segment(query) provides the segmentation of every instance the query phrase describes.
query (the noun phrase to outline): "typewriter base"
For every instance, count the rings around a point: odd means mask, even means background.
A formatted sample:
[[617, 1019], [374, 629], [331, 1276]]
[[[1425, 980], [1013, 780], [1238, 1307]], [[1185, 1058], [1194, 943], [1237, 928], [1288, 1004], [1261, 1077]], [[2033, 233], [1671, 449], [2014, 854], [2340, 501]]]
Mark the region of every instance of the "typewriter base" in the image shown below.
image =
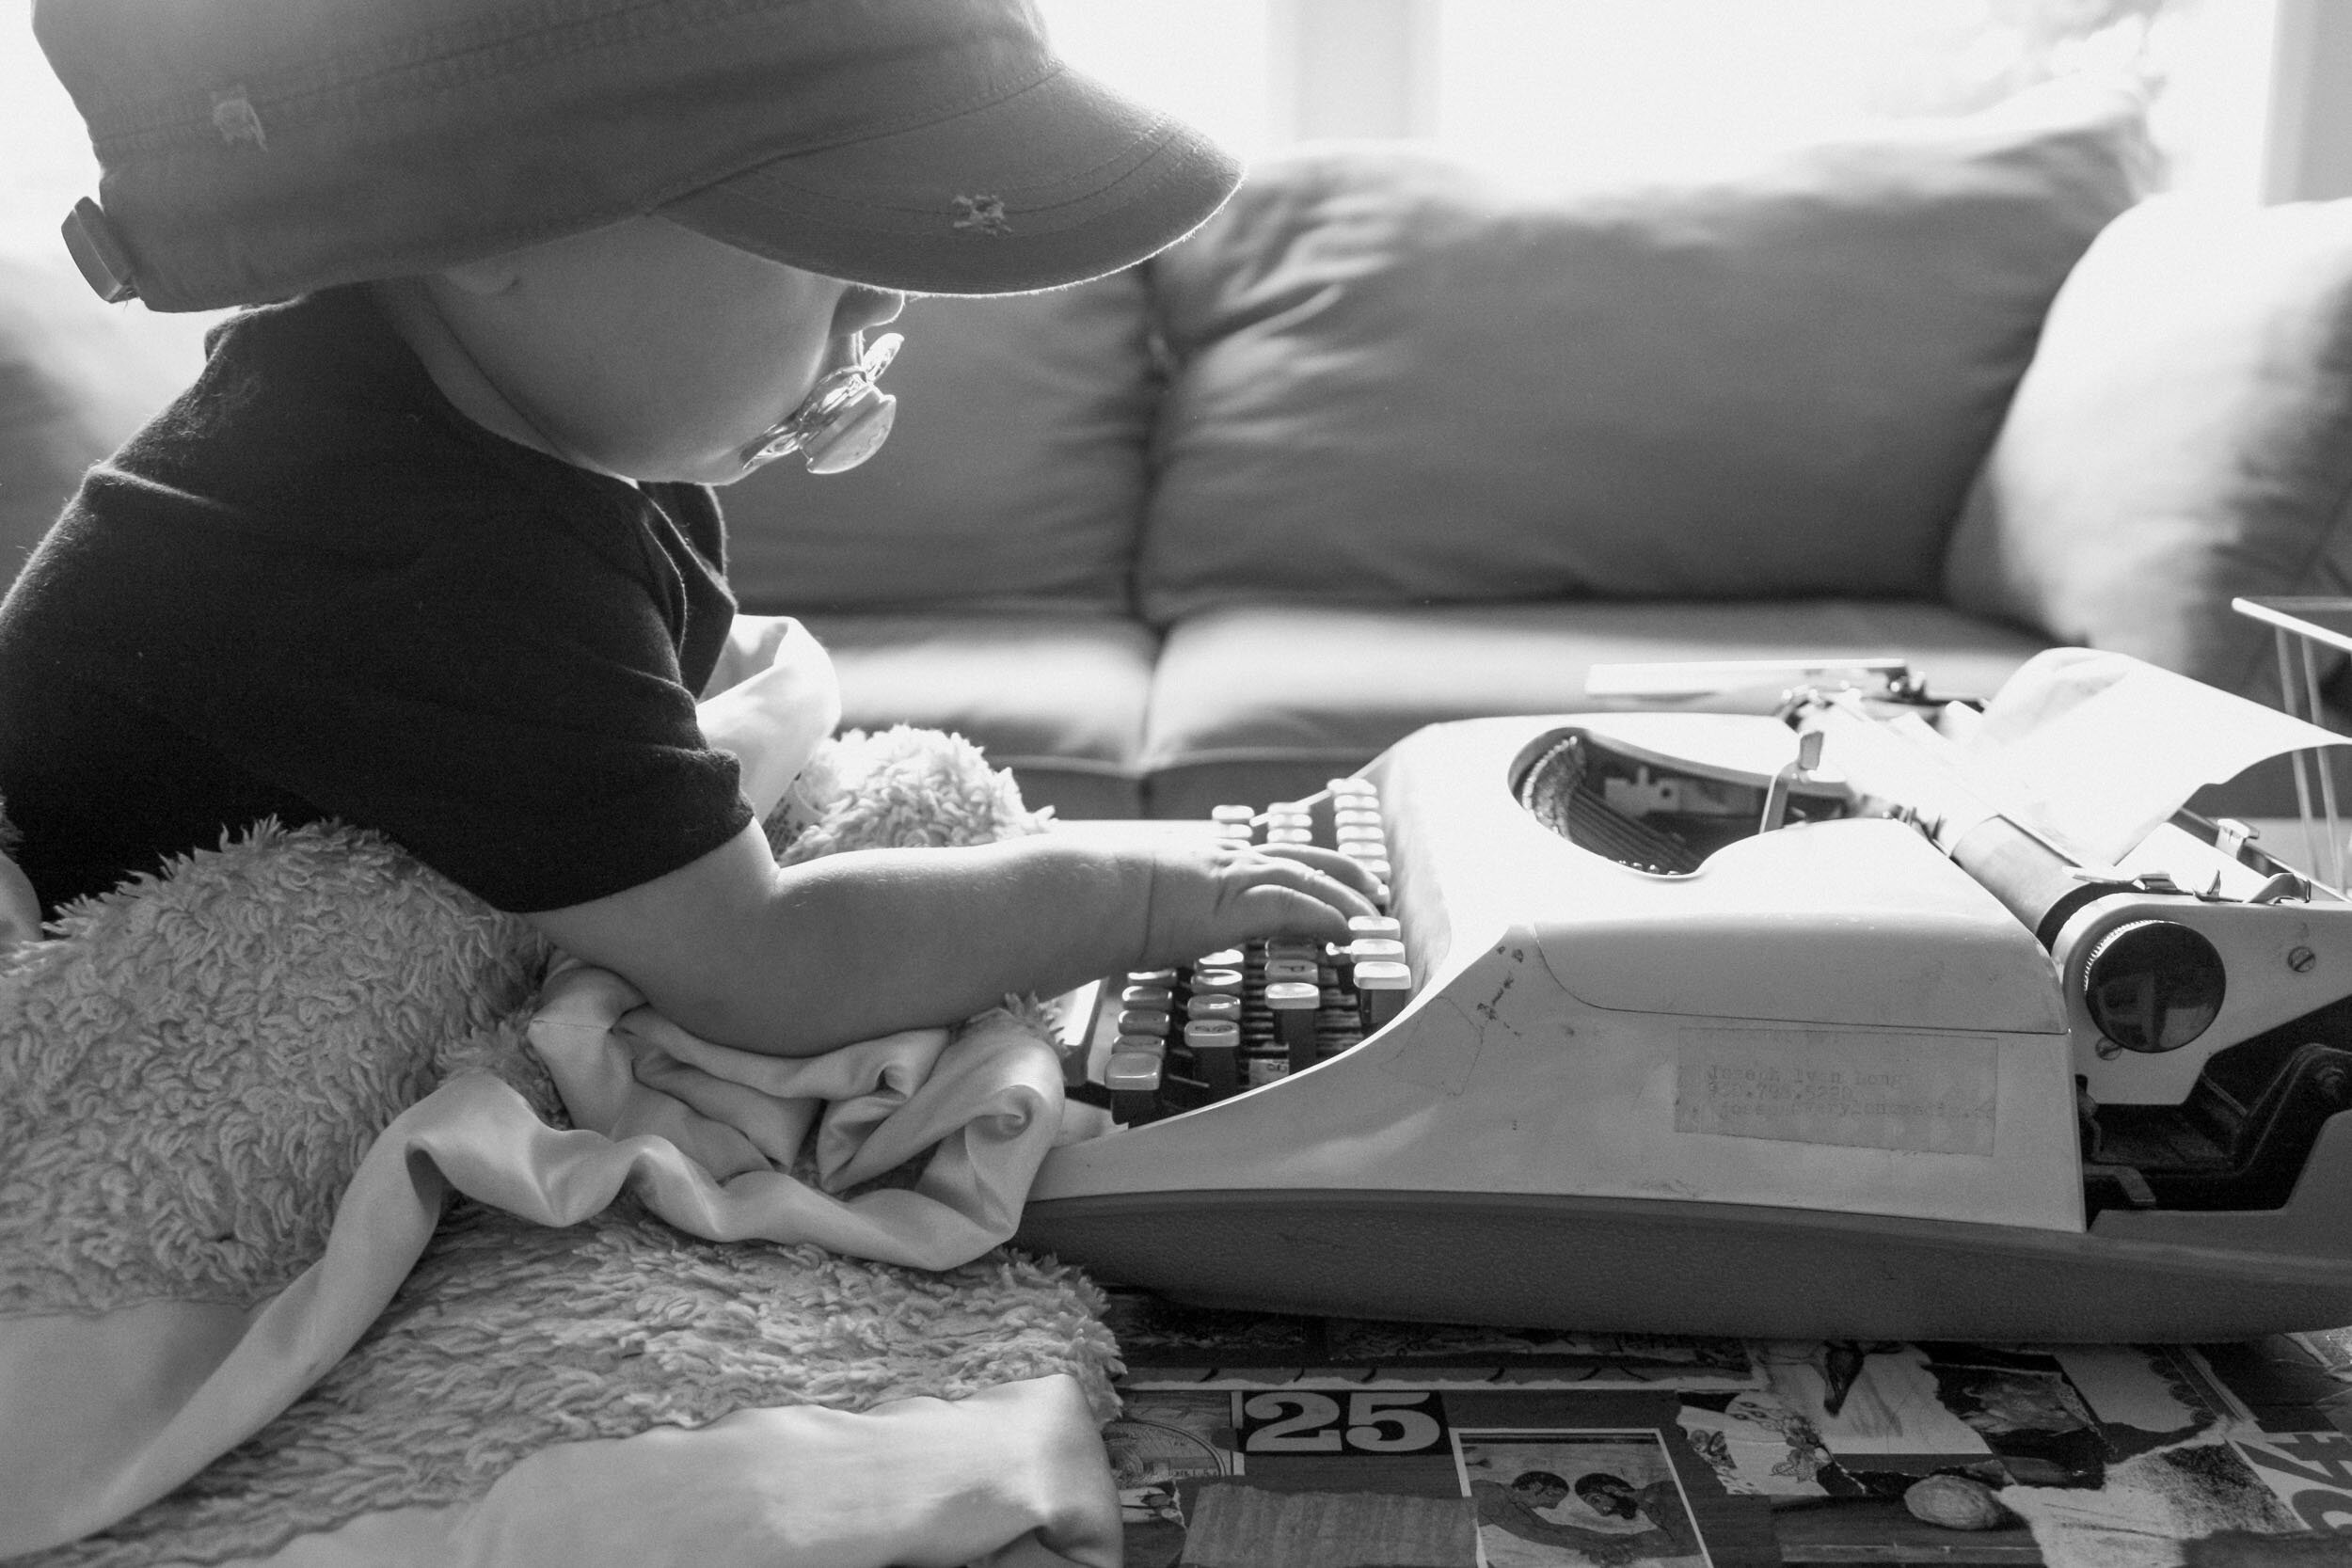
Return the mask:
[[2075, 1342], [2221, 1340], [2352, 1323], [2352, 1259], [2315, 1259], [1994, 1227], [1704, 1203], [1486, 1194], [1313, 1191], [1196, 1191], [1094, 1196], [1032, 1202], [1015, 1243], [1086, 1266], [1104, 1281], [1135, 1285], [1198, 1307], [1524, 1327], [1770, 1338], [1869, 1338]]

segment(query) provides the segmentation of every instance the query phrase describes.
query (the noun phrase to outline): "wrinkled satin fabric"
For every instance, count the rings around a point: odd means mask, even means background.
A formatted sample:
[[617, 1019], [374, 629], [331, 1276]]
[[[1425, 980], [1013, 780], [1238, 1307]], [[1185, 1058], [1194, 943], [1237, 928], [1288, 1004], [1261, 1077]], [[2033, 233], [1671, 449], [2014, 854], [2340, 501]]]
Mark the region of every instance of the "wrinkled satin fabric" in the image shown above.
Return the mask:
[[[529, 1034], [576, 1124], [615, 1140], [648, 1142], [639, 1196], [668, 1222], [706, 1239], [810, 1242], [853, 1256], [939, 1270], [967, 1262], [1011, 1237], [1034, 1175], [1055, 1141], [1062, 1102], [1062, 1066], [1052, 1047], [1009, 1012], [991, 1012], [958, 1027], [910, 1030], [805, 1058], [774, 1057], [705, 1042], [660, 1016], [616, 974], [575, 963], [550, 975]], [[853, 1190], [902, 1166], [930, 1150], [912, 1184]], [[806, 1145], [815, 1182], [792, 1174]]]

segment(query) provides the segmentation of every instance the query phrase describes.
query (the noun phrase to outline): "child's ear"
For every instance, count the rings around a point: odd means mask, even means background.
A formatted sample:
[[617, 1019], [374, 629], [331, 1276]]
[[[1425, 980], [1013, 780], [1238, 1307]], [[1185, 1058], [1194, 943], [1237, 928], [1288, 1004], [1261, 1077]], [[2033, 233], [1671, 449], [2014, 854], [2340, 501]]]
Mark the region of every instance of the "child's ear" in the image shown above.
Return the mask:
[[458, 264], [442, 270], [439, 276], [460, 291], [481, 297], [490, 297], [503, 293], [515, 286], [519, 277], [519, 270], [511, 256], [501, 255]]

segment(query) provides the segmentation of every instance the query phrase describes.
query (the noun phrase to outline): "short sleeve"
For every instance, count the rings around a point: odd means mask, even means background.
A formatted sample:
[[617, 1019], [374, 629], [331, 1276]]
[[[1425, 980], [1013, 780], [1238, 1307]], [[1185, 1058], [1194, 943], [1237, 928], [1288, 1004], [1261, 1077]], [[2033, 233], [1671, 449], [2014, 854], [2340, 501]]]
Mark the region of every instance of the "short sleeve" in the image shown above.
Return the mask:
[[726, 842], [751, 819], [733, 758], [706, 745], [678, 664], [678, 595], [659, 550], [630, 547], [621, 529], [599, 547], [580, 532], [508, 513], [471, 516], [398, 560], [325, 551], [294, 560], [262, 545], [177, 553], [180, 561], [220, 580], [180, 585], [208, 597], [215, 612], [175, 623], [189, 646], [148, 650], [139, 680], [156, 711], [182, 714], [228, 761], [308, 800], [324, 816], [375, 829], [496, 907], [520, 912], [583, 903], [657, 879]]

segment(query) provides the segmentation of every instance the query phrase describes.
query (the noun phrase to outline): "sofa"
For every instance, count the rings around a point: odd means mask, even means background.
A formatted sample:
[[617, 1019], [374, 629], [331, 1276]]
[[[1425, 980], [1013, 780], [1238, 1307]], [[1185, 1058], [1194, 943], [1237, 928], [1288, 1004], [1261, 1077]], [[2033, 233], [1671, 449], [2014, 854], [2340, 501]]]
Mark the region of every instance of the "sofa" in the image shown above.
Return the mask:
[[[1309, 792], [1426, 722], [1480, 714], [1582, 711], [1594, 664], [1850, 653], [1905, 655], [1941, 692], [1979, 696], [2052, 643], [2114, 647], [2256, 696], [2276, 689], [2268, 634], [2228, 610], [2233, 594], [2343, 593], [2352, 554], [2352, 203], [2217, 212], [2163, 195], [2139, 102], [2116, 88], [2060, 83], [1986, 114], [1755, 158], [1743, 168], [1507, 190], [1410, 147], [1329, 144], [1263, 162], [1205, 229], [1148, 264], [1084, 288], [1019, 299], [914, 301], [902, 318], [899, 430], [866, 468], [827, 480], [773, 467], [728, 493], [733, 579], [746, 607], [805, 616], [841, 665], [850, 723], [907, 720], [967, 733], [1065, 816], [1189, 816]], [[2233, 809], [2293, 812], [2275, 787]], [[1777, 689], [1696, 700], [1721, 706], [1771, 702]]]
[[[2253, 696], [2276, 693], [2269, 634], [2229, 610], [2233, 594], [2344, 593], [2352, 558], [2352, 202], [2228, 210], [2164, 194], [2140, 98], [2110, 85], [2059, 82], [1973, 118], [1912, 123], [1696, 172], [1591, 170], [1547, 189], [1508, 188], [1406, 145], [1321, 144], [1263, 162], [1207, 226], [1152, 261], [1085, 286], [1025, 297], [914, 300], [901, 319], [898, 431], [866, 467], [822, 479], [776, 464], [728, 490], [732, 580], [746, 610], [803, 616], [835, 656], [849, 725], [925, 724], [965, 734], [1064, 817], [1184, 816], [1307, 793], [1426, 722], [1480, 714], [1586, 710], [1596, 663], [1899, 653], [1947, 695], [1986, 695], [2030, 655], [2058, 642], [2119, 649]], [[0, 555], [24, 550], [85, 464], [193, 350], [188, 325], [110, 314], [85, 298], [72, 307], [82, 337], [0, 315], [9, 397], [32, 411], [0, 433]], [[2291, 813], [2279, 779], [2217, 809]], [[93, 374], [109, 333], [147, 369]], [[1685, 700], [1752, 707], [1777, 695], [1764, 687]], [[53, 363], [24, 363], [45, 331]]]

